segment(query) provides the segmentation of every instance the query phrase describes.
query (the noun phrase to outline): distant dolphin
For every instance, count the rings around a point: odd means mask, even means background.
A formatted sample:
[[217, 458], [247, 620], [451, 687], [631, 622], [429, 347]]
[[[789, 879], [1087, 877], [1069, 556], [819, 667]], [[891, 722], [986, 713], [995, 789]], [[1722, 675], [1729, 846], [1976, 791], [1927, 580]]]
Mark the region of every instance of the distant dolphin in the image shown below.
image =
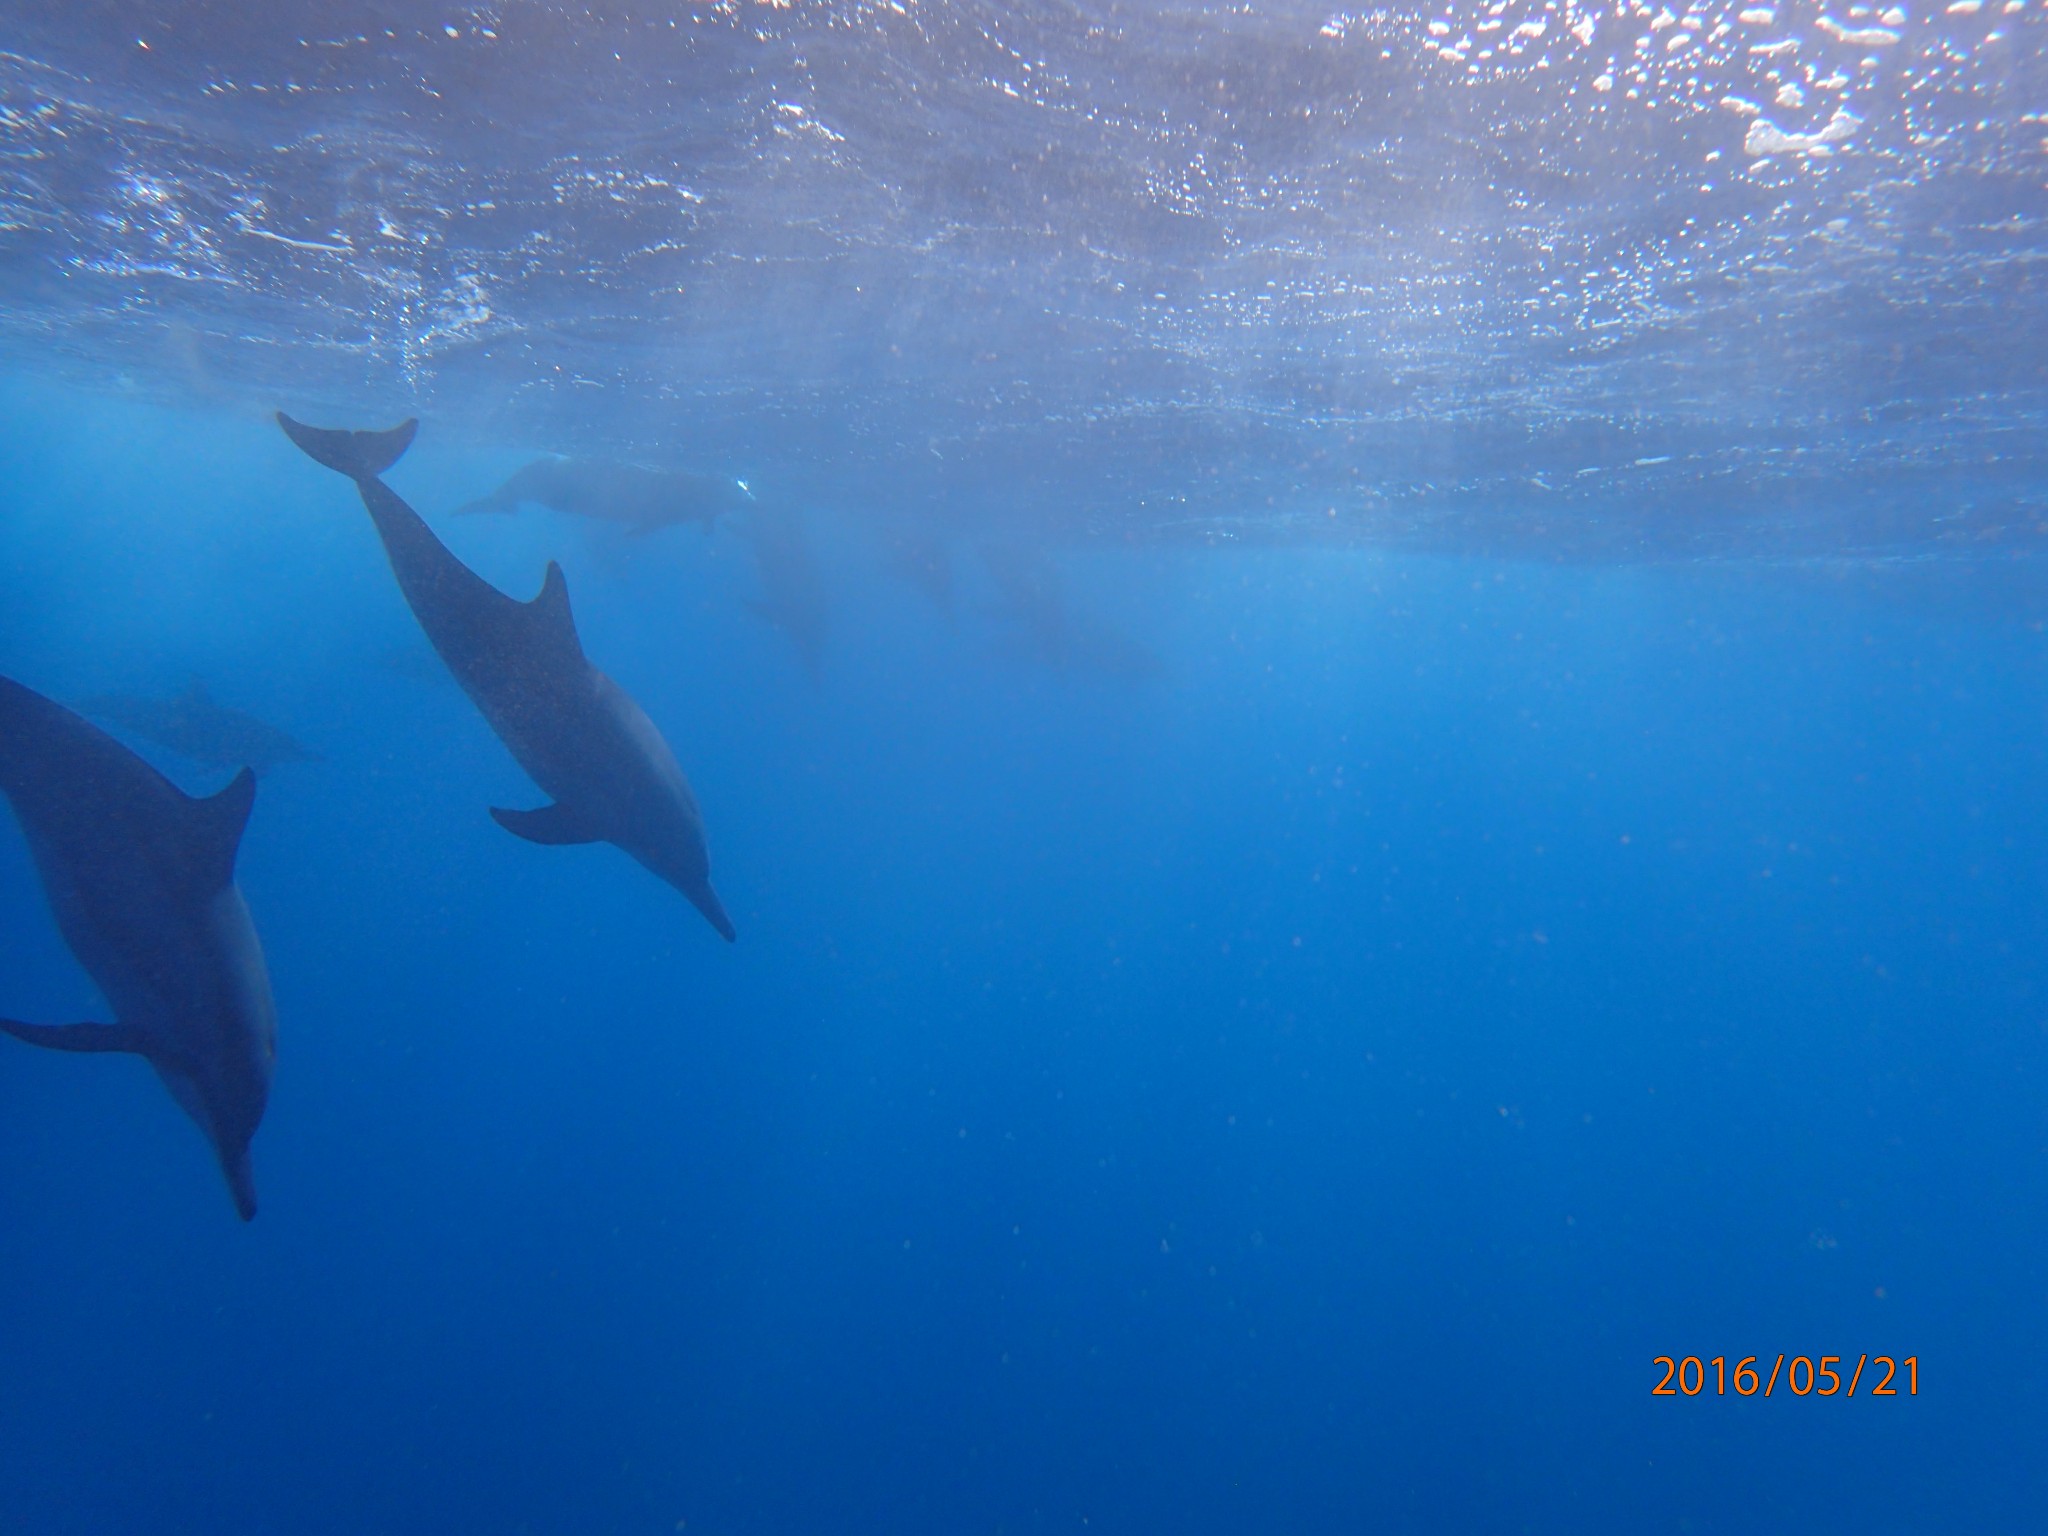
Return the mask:
[[539, 460], [523, 467], [489, 495], [458, 508], [458, 514], [512, 513], [524, 502], [537, 503], [567, 514], [624, 524], [635, 534], [689, 521], [710, 526], [723, 514], [747, 505], [753, 499], [745, 483], [735, 479], [687, 471], [661, 470], [613, 462], [572, 458]]
[[353, 479], [380, 536], [402, 592], [436, 651], [518, 762], [555, 803], [530, 811], [490, 809], [497, 823], [524, 839], [547, 846], [610, 841], [684, 894], [728, 942], [737, 935], [711, 885], [700, 810], [669, 746], [638, 704], [585, 657], [574, 625], [564, 574], [551, 560], [539, 596], [526, 604], [507, 597], [460, 563], [411, 508], [377, 478], [403, 455], [417, 431], [416, 419], [381, 433], [310, 428], [279, 412], [278, 421], [291, 440], [316, 461]]
[[828, 627], [828, 600], [822, 573], [797, 513], [785, 508], [759, 505], [745, 521], [740, 531], [753, 556], [761, 596], [747, 600], [747, 606], [766, 622], [783, 631], [796, 648], [806, 670], [814, 682], [820, 678]]
[[1106, 623], [1073, 608], [1054, 568], [1044, 554], [1022, 546], [985, 545], [981, 552], [996, 595], [996, 613], [1026, 652], [1059, 671], [1084, 671], [1136, 680], [1152, 677], [1162, 669], [1158, 658], [1144, 644]]
[[181, 693], [169, 699], [130, 694], [101, 695], [83, 701], [85, 712], [144, 738], [202, 766], [217, 768], [245, 765], [264, 775], [282, 763], [320, 761], [319, 756], [279, 729], [253, 715], [217, 702], [200, 681], [194, 681]]
[[194, 800], [97, 727], [18, 683], [0, 677], [0, 785], [21, 823], [61, 934], [111, 1005], [118, 1022], [39, 1025], [0, 1019], [0, 1031], [53, 1050], [133, 1053], [146, 1057], [177, 1101], [209, 1137], [243, 1220], [257, 1210], [249, 1146], [266, 1107], [275, 1053], [275, 1011], [260, 945], [234, 877], [235, 856], [255, 795], [255, 775], [246, 767], [215, 797]]

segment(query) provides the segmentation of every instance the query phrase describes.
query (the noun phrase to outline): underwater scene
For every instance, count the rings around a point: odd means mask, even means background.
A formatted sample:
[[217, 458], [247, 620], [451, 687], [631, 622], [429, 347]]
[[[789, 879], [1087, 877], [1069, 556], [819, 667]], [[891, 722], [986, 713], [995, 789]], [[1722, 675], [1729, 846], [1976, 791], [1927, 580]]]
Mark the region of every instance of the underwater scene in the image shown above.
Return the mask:
[[1460, 0], [1350, 10], [1286, 0], [0, 0], [0, 1536], [1016, 1536], [2039, 1531], [2048, 1484], [2048, 2]]

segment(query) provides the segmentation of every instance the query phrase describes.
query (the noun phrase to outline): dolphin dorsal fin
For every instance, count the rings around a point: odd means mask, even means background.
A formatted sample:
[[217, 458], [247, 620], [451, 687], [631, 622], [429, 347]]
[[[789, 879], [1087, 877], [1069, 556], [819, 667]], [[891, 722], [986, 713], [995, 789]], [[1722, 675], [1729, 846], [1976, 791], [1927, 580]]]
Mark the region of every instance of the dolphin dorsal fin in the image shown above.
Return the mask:
[[253, 807], [257, 779], [251, 768], [244, 767], [226, 787], [213, 796], [194, 800], [195, 867], [207, 883], [223, 887], [232, 882], [239, 844]]
[[549, 560], [541, 591], [526, 606], [543, 628], [552, 634], [564, 637], [572, 648], [580, 655], [581, 649], [571, 608], [566, 578], [558, 562]]

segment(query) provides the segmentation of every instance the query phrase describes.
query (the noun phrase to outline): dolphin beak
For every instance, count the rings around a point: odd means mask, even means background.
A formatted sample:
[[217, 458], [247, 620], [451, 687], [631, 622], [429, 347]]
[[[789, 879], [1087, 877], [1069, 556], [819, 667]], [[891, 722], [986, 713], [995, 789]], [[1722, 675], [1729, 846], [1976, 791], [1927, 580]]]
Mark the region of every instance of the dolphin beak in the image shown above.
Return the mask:
[[257, 1198], [250, 1154], [246, 1147], [234, 1153], [223, 1150], [220, 1155], [221, 1165], [239, 1216], [245, 1222], [252, 1220], [257, 1212]]
[[710, 883], [706, 882], [686, 889], [685, 893], [690, 900], [728, 943], [736, 940], [736, 930]]

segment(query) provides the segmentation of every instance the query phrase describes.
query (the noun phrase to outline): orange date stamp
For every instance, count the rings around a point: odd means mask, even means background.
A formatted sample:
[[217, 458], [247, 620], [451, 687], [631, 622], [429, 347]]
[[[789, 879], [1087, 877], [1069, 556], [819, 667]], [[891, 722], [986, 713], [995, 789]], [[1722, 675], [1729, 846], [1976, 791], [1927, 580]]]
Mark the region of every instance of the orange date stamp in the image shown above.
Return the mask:
[[1865, 1397], [1918, 1396], [1918, 1356], [1859, 1355], [1851, 1369], [1845, 1356], [1790, 1356], [1780, 1353], [1765, 1376], [1760, 1356], [1744, 1357], [1730, 1368], [1728, 1357], [1655, 1357], [1652, 1366], [1662, 1368], [1661, 1379], [1652, 1387], [1651, 1396], [1686, 1397], [1738, 1395], [1771, 1397], [1781, 1386], [1795, 1397], [1855, 1397], [1860, 1389]]

